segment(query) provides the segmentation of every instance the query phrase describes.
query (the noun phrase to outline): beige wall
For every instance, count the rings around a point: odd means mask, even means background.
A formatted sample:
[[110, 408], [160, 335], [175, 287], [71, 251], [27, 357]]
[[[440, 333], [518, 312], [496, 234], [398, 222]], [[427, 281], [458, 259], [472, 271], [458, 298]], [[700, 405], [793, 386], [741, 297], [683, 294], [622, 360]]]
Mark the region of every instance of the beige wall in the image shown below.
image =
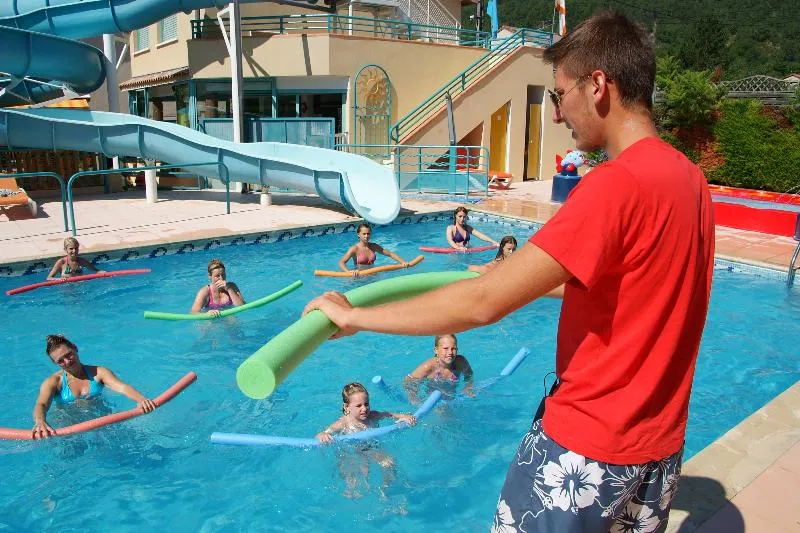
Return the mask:
[[138, 52], [135, 51], [135, 32], [130, 32], [129, 49], [131, 53], [131, 76], [134, 77], [143, 75], [188, 66], [188, 58], [186, 42], [191, 39], [191, 26], [189, 21], [193, 19], [191, 14], [177, 13], [177, 39], [163, 43], [159, 43], [157, 24], [149, 26], [149, 48]]
[[[454, 118], [459, 141], [482, 123], [483, 145], [488, 146], [491, 135], [491, 114], [507, 102], [511, 102], [508, 139], [509, 163], [507, 171], [512, 173], [515, 181], [521, 180], [524, 174], [524, 154], [526, 137], [528, 98], [528, 86], [547, 87], [552, 85], [552, 68], [541, 60], [541, 49], [526, 47], [518, 50], [467, 91], [454, 100]], [[544, 98], [543, 104], [541, 153], [539, 179], [549, 179], [555, 172], [555, 153], [564, 154], [567, 148], [575, 148], [570, 132], [562, 125], [553, 124], [551, 119], [553, 110], [548, 98]], [[447, 119], [446, 112], [442, 111], [401, 141], [405, 144], [439, 145], [448, 143]]]
[[[270, 37], [252, 37], [243, 39], [243, 76], [323, 76], [327, 75], [353, 77], [364, 65], [377, 64], [386, 70], [392, 85], [392, 116], [393, 122], [418, 105], [474, 60], [485, 54], [486, 50], [459, 46], [337, 35], [278, 35]], [[196, 78], [229, 78], [231, 70], [224, 44], [220, 40], [193, 40], [189, 45], [189, 61], [192, 76]]]

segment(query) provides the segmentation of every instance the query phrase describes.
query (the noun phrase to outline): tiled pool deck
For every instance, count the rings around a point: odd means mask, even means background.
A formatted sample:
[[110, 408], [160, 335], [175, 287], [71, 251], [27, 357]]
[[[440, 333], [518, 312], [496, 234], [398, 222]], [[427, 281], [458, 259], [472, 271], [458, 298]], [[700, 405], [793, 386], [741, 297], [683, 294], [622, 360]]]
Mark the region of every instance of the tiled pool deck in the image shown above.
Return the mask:
[[[800, 381], [685, 463], [681, 485], [673, 507], [668, 532], [778, 533], [800, 532], [800, 509], [797, 505], [797, 496], [800, 492]], [[299, 195], [274, 196], [272, 206], [260, 206], [258, 195], [232, 194], [231, 215], [225, 214], [224, 193], [204, 191], [159, 192], [159, 202], [147, 205], [141, 190], [119, 194], [78, 197], [75, 203], [75, 214], [82, 253], [105, 252], [251, 234], [262, 232], [266, 239], [280, 240], [282, 229], [352, 222], [357, 219], [312, 197]], [[61, 255], [64, 230], [60, 202], [40, 199], [40, 216], [34, 219], [23, 209], [0, 213], [0, 265], [41, 261], [52, 265], [52, 259]], [[717, 226], [716, 256], [786, 271], [796, 243], [793, 239]], [[515, 184], [512, 189], [495, 194], [471, 207], [476, 210], [545, 223], [560, 207], [549, 202], [550, 181]], [[454, 203], [425, 200], [404, 199], [402, 216], [453, 209]]]

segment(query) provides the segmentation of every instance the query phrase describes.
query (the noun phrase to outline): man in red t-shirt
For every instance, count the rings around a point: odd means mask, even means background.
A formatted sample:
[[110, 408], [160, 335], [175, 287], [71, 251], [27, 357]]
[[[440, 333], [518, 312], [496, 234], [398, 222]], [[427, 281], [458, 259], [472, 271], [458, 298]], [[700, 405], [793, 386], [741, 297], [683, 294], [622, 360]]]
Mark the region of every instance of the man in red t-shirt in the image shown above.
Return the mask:
[[511, 464], [498, 503], [492, 531], [558, 532], [663, 531], [678, 481], [692, 379], [709, 300], [713, 262], [714, 229], [710, 196], [702, 172], [672, 147], [660, 140], [651, 118], [651, 95], [654, 87], [655, 57], [646, 32], [623, 16], [608, 11], [589, 18], [544, 52], [544, 60], [554, 65], [553, 120], [570, 128], [578, 150], [605, 149], [611, 159], [585, 176], [556, 215], [518, 251], [482, 277], [456, 283], [406, 301], [367, 308], [352, 308], [341, 293], [327, 293], [309, 303], [305, 310], [320, 309], [340, 328], [339, 336], [365, 330], [402, 334], [427, 335], [455, 332], [490, 324], [542, 295], [563, 296], [556, 355], [557, 385], [544, 403], [544, 419], [536, 418]]

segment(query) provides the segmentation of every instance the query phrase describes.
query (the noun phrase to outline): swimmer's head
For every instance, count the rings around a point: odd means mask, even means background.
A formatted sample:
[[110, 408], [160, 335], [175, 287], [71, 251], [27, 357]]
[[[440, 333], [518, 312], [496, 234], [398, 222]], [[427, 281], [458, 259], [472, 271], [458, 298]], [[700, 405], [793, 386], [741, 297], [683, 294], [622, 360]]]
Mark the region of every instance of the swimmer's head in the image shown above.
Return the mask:
[[465, 222], [468, 217], [468, 209], [462, 206], [456, 208], [453, 214], [454, 223], [459, 221], [459, 217], [461, 220], [461, 222]]
[[444, 335], [435, 336], [434, 349], [434, 356], [438, 358], [444, 363], [449, 364], [454, 361], [458, 352], [456, 335], [451, 334]]
[[53, 334], [46, 337], [46, 352], [52, 361], [58, 365], [65, 368], [72, 366], [78, 359], [78, 350], [77, 346], [64, 336], [60, 334]]
[[502, 238], [499, 244], [499, 249], [496, 256], [496, 259], [504, 259], [511, 255], [516, 249], [518, 245], [516, 240], [514, 236], [507, 235]]
[[211, 278], [212, 282], [218, 279], [226, 279], [225, 270], [225, 266], [220, 259], [212, 259], [209, 263], [207, 268], [209, 277]]
[[362, 241], [369, 241], [372, 231], [372, 229], [370, 225], [366, 223], [363, 223], [358, 226], [357, 230], [357, 234]]
[[76, 255], [79, 250], [79, 245], [78, 240], [72, 237], [69, 237], [64, 239], [63, 245], [63, 249], [69, 254], [71, 250], [75, 250]]
[[368, 392], [364, 386], [357, 382], [353, 382], [344, 386], [342, 392], [342, 399], [343, 405], [342, 410], [345, 415], [349, 414], [351, 403], [353, 407], [362, 405], [366, 408], [366, 412], [369, 413], [369, 396]]

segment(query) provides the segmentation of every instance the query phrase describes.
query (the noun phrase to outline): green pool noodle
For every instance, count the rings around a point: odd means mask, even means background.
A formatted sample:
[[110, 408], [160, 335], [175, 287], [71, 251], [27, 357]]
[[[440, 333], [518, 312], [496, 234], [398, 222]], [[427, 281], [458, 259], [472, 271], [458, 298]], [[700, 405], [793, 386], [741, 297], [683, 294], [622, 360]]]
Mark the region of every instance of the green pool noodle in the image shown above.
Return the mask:
[[[237, 385], [246, 396], [255, 399], [263, 399], [270, 395], [302, 361], [333, 334], [337, 328], [321, 311], [315, 310], [304, 316], [273, 338], [240, 365], [236, 374]], [[371, 283], [344, 293], [349, 302], [356, 307], [373, 306], [409, 298], [457, 281], [477, 277], [477, 273], [461, 271], [457, 272], [433, 272], [401, 276]]]
[[[289, 293], [297, 289], [303, 285], [302, 281], [297, 280], [286, 287], [267, 296], [242, 305], [226, 309], [220, 311], [219, 317], [225, 317], [258, 307], [265, 305], [284, 296]], [[186, 320], [212, 320], [218, 318], [207, 313], [191, 314], [185, 314], [149, 311], [144, 311], [144, 318], [175, 321]]]

